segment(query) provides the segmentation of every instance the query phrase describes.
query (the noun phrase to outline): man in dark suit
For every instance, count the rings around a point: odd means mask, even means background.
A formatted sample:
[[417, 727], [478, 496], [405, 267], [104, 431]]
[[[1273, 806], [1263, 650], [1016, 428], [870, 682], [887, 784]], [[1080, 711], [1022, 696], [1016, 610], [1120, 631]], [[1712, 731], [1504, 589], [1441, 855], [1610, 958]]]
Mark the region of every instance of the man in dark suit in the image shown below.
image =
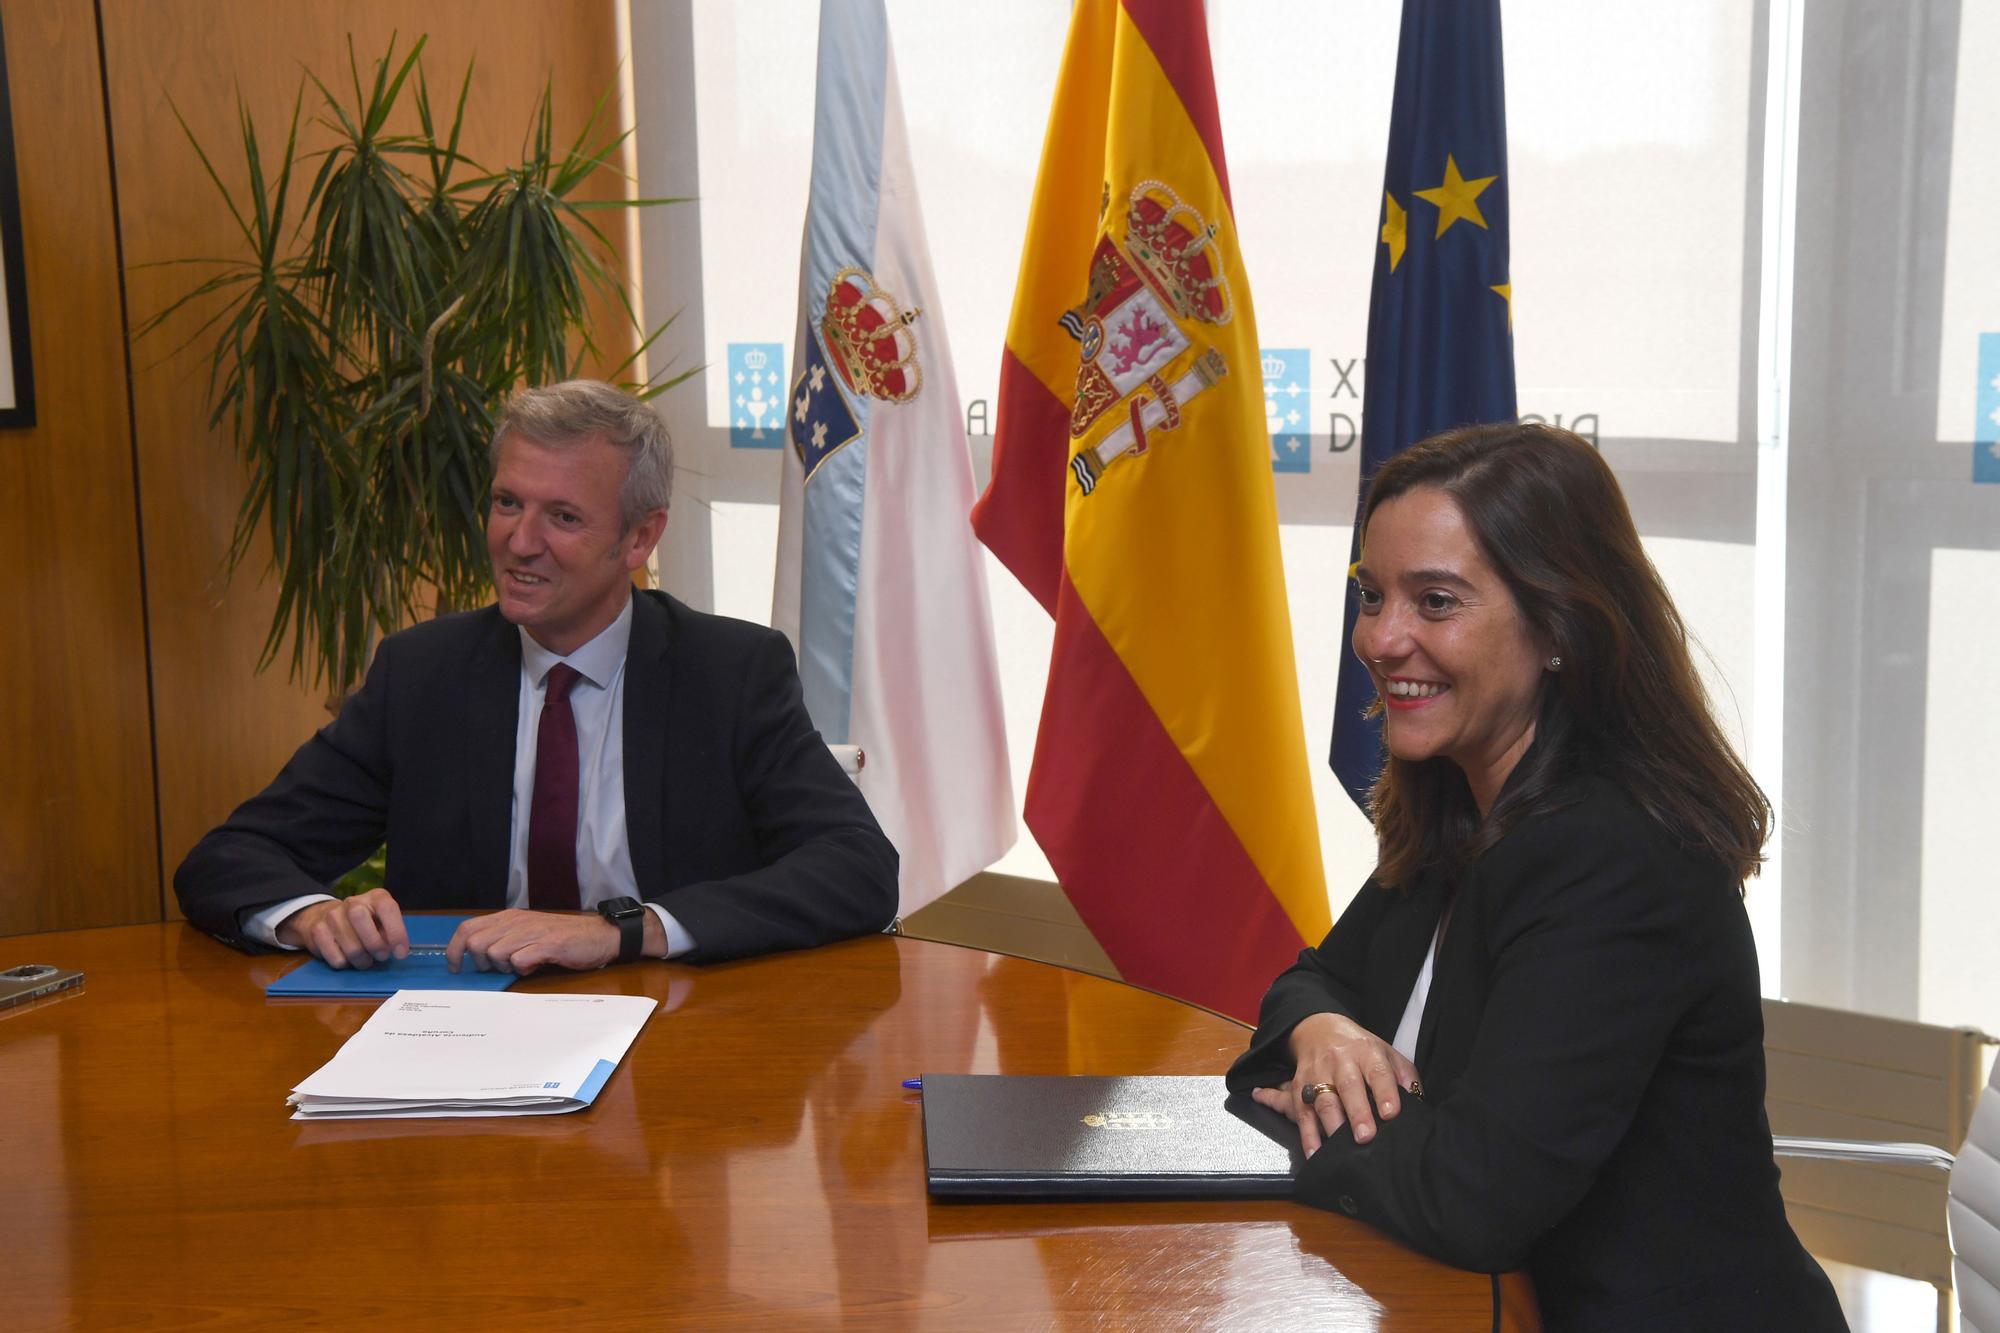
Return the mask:
[[[773, 630], [696, 612], [661, 592], [636, 592], [630, 582], [665, 530], [672, 462], [664, 424], [650, 407], [604, 383], [575, 381], [516, 394], [496, 431], [488, 540], [497, 604], [417, 626], [384, 639], [361, 688], [265, 789], [197, 844], [174, 875], [181, 906], [193, 924], [238, 947], [303, 948], [336, 967], [365, 967], [408, 953], [401, 908], [497, 909], [460, 926], [446, 952], [451, 965], [523, 972], [546, 964], [585, 969], [644, 956], [708, 960], [807, 946], [882, 929], [894, 916], [897, 855], [809, 721], [788, 642]], [[390, 851], [384, 888], [338, 901], [325, 888], [387, 838]]]

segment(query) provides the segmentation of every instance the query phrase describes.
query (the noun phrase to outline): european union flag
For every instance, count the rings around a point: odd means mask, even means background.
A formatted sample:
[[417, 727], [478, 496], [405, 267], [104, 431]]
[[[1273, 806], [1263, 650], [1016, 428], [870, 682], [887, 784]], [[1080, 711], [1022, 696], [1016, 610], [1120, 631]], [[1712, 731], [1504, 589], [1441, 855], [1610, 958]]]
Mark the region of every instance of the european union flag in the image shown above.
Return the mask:
[[[1499, 0], [1405, 0], [1372, 290], [1364, 384], [1360, 504], [1375, 473], [1389, 457], [1431, 434], [1457, 425], [1516, 419], [1509, 266], [1507, 165]], [[1361, 715], [1375, 694], [1367, 673], [1349, 650], [1358, 602], [1349, 581], [1330, 764], [1363, 811], [1383, 758], [1380, 723]], [[1358, 525], [1351, 560], [1360, 558]]]

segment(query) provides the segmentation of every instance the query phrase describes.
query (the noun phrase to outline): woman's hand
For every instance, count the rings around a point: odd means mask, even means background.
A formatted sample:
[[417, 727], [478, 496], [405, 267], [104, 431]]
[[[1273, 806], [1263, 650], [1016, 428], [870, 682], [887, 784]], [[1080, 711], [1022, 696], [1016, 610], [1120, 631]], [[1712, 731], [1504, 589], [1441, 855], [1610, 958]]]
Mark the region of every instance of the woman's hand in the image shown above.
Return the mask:
[[[1326, 1136], [1351, 1123], [1356, 1143], [1368, 1143], [1376, 1133], [1376, 1118], [1388, 1120], [1399, 1114], [1401, 1093], [1417, 1081], [1417, 1068], [1386, 1042], [1344, 1016], [1320, 1012], [1300, 1022], [1288, 1039], [1295, 1064], [1294, 1078], [1278, 1087], [1253, 1089], [1253, 1099], [1285, 1114], [1299, 1126], [1302, 1147], [1308, 1158], [1316, 1152]], [[1308, 1105], [1304, 1093], [1317, 1085], [1326, 1085]]]

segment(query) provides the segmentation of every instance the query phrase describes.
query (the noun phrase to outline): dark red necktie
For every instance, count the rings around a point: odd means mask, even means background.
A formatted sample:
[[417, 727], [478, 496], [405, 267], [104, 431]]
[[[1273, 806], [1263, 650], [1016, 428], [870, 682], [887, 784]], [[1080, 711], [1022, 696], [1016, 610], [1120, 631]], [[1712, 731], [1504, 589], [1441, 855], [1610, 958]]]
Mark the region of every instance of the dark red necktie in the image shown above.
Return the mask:
[[535, 777], [530, 816], [527, 858], [529, 905], [534, 910], [576, 910], [581, 906], [576, 871], [576, 847], [579, 789], [579, 766], [576, 724], [568, 695], [581, 673], [560, 662], [549, 670], [538, 728]]

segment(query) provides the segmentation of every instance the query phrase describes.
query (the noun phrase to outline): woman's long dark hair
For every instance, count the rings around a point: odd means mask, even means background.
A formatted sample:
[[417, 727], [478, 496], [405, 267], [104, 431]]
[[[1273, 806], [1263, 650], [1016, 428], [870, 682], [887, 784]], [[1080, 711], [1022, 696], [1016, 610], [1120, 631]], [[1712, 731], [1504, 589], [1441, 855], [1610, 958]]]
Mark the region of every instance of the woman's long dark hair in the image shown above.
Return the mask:
[[1561, 670], [1543, 673], [1534, 742], [1483, 819], [1461, 771], [1447, 758], [1410, 762], [1388, 757], [1371, 795], [1380, 852], [1376, 878], [1386, 886], [1409, 887], [1429, 868], [1461, 869], [1527, 816], [1561, 808], [1569, 778], [1591, 771], [1611, 780], [1690, 851], [1744, 879], [1759, 867], [1772, 816], [1768, 801], [1715, 722], [1689, 652], [1687, 630], [1642, 546], [1616, 478], [1595, 450], [1573, 433], [1539, 424], [1509, 423], [1456, 428], [1423, 441], [1385, 463], [1372, 482], [1361, 519], [1364, 542], [1369, 518], [1382, 503], [1417, 488], [1436, 488], [1457, 504], [1486, 559], [1506, 583], [1528, 625], [1562, 660]]

